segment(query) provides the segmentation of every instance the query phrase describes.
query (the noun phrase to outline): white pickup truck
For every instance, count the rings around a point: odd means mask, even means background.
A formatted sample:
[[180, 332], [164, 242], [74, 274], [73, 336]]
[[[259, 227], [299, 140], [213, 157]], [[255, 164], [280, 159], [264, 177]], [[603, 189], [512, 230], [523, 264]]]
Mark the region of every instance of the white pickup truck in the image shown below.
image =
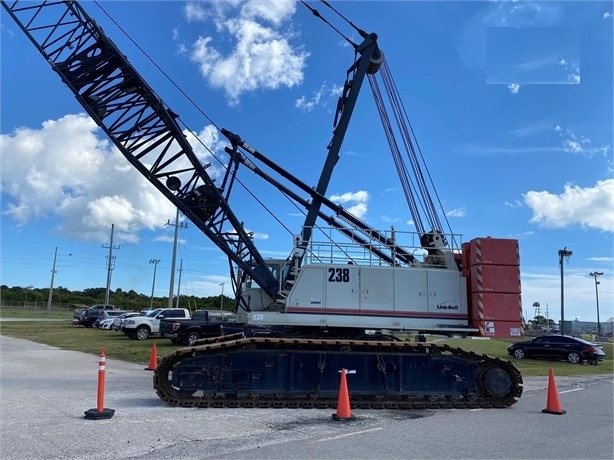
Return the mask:
[[138, 316], [130, 318], [122, 325], [122, 332], [131, 339], [145, 340], [153, 334], [159, 334], [160, 319], [164, 318], [175, 319], [181, 319], [190, 318], [190, 314], [188, 310], [183, 308], [166, 308], [164, 309], [158, 309], [151, 311], [146, 316]]

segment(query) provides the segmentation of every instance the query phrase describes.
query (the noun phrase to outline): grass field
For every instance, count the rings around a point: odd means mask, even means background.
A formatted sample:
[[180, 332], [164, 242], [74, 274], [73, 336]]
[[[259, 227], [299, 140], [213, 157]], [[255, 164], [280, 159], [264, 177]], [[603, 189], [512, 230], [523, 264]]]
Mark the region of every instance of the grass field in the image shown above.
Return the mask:
[[[144, 364], [148, 363], [154, 341], [155, 341], [158, 359], [180, 348], [166, 339], [153, 338], [145, 341], [131, 340], [120, 332], [110, 331], [71, 325], [72, 314], [63, 312], [51, 312], [48, 316], [44, 311], [2, 310], [0, 314], [1, 318], [22, 318], [28, 316], [26, 321], [0, 321], [0, 334], [46, 344], [68, 350], [74, 350], [97, 355], [102, 347], [107, 357]], [[606, 353], [606, 360], [596, 366], [573, 365], [565, 362], [534, 360], [518, 360], [507, 355], [506, 347], [513, 341], [508, 339], [475, 340], [469, 339], [446, 339], [437, 341], [467, 350], [511, 360], [525, 376], [547, 376], [551, 366], [556, 376], [568, 376], [594, 374], [612, 374], [614, 370], [614, 343], [601, 343]], [[53, 319], [62, 321], [40, 321], [40, 319]]]

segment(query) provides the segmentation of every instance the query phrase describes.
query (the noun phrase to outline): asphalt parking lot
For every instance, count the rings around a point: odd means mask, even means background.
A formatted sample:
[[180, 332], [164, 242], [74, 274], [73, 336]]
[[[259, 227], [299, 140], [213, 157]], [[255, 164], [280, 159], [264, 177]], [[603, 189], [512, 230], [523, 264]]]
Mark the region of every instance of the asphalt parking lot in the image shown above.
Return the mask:
[[63, 350], [41, 344], [0, 336], [0, 454], [3, 459], [119, 459], [264, 458], [268, 459], [307, 458], [369, 459], [412, 458], [614, 458], [613, 436], [613, 377], [608, 375], [556, 379], [566, 414], [561, 416], [541, 413], [545, 406], [548, 378], [525, 378], [523, 398], [510, 409], [464, 410], [382, 411], [372, 410], [354, 411], [356, 422], [334, 422], [330, 410], [303, 409], [202, 409], [169, 407], [158, 399], [152, 388], [152, 372], [145, 370], [145, 365], [107, 359], [104, 407], [115, 410], [115, 416], [105, 420], [86, 420], [83, 412], [96, 407], [98, 366], [98, 356]]

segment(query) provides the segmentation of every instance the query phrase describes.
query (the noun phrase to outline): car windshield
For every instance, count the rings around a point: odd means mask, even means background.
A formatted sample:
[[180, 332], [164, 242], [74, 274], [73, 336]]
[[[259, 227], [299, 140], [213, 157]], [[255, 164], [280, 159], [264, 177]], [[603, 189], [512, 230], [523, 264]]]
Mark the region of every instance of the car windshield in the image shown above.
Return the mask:
[[157, 315], [163, 309], [158, 309], [151, 311], [148, 313], [147, 313], [146, 317], [153, 317]]

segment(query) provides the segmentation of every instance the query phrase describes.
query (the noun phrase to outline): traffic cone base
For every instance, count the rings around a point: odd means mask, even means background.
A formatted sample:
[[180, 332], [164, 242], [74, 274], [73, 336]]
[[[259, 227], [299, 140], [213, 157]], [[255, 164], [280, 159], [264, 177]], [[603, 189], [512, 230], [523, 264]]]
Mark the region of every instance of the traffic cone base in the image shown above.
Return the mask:
[[86, 419], [93, 420], [108, 419], [112, 418], [115, 412], [114, 409], [105, 408], [100, 413], [95, 407], [84, 412], [85, 416], [83, 417]]
[[350, 421], [356, 419], [351, 413], [349, 394], [347, 384], [346, 374], [346, 370], [342, 368], [341, 373], [340, 388], [338, 398], [337, 409], [336, 413], [332, 415], [333, 420], [340, 421]]
[[157, 353], [156, 342], [154, 342], [152, 346], [148, 367], [144, 369], [146, 370], [153, 371], [156, 369], [157, 365]]
[[549, 370], [549, 378], [547, 400], [546, 408], [542, 410], [542, 413], [546, 413], [558, 415], [566, 414], [566, 411], [562, 409], [554, 377], [553, 369], [551, 367]]
[[338, 421], [351, 421], [355, 420], [355, 416], [353, 415], [348, 416], [350, 417], [340, 417], [335, 413], [333, 413], [332, 416], [333, 420]]

